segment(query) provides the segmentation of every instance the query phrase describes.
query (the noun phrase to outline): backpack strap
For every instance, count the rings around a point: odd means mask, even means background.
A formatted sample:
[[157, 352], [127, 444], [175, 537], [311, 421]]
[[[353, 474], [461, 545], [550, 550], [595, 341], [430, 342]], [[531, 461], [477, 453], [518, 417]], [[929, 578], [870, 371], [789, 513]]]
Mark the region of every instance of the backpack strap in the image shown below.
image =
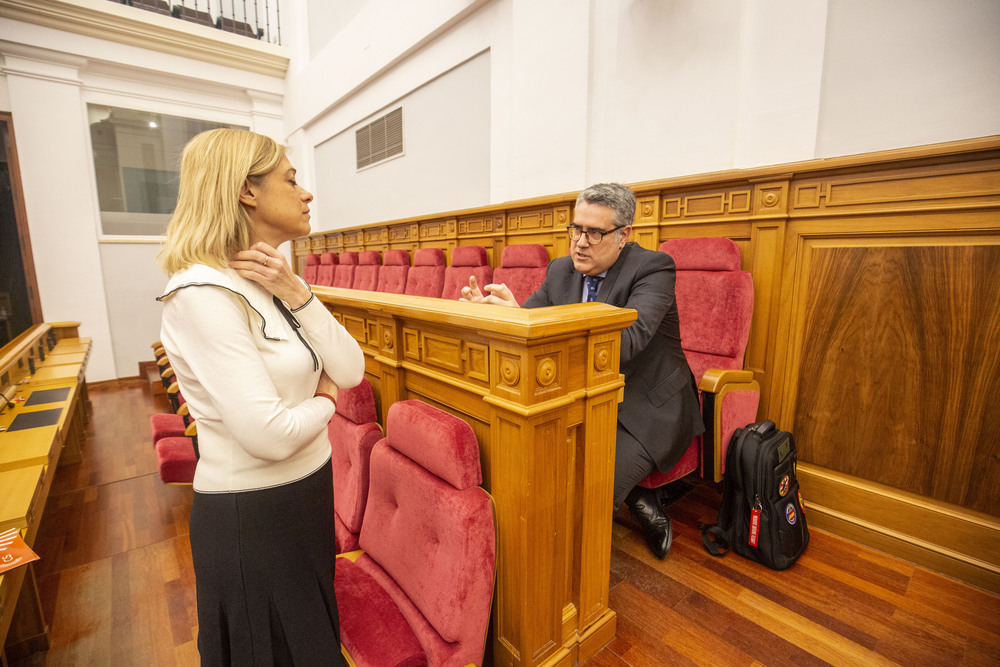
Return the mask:
[[[703, 543], [707, 551], [714, 557], [720, 557], [726, 555], [730, 550], [730, 545], [726, 539], [725, 532], [716, 524], [709, 525], [703, 524], [699, 524], [699, 529], [701, 530]], [[714, 537], [713, 540], [710, 536]]]

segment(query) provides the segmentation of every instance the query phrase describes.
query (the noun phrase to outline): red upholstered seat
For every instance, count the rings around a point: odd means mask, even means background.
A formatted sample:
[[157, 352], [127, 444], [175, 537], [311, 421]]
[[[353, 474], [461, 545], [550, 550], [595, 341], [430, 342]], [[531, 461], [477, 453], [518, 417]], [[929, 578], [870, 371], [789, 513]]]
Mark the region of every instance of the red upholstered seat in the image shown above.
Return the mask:
[[382, 437], [382, 430], [378, 424], [373, 392], [369, 382], [366, 377], [356, 388], [339, 390], [337, 398], [337, 411], [327, 427], [332, 450], [332, 458], [337, 552], [342, 553], [358, 549], [358, 539], [368, 495], [369, 479], [369, 461], [372, 448]]
[[182, 415], [171, 413], [157, 413], [150, 416], [150, 427], [153, 444], [165, 437], [176, 437], [183, 436], [188, 425], [186, 421]]
[[[416, 399], [392, 404], [386, 422], [386, 436], [372, 450], [369, 494], [359, 542], [364, 552], [353, 562], [342, 556], [337, 563], [336, 584], [343, 645], [357, 665], [387, 665], [400, 659], [390, 638], [400, 630], [396, 609], [417, 638], [428, 664], [447, 667], [481, 664], [493, 593], [496, 547], [492, 500], [482, 488], [478, 445], [472, 429], [465, 421]], [[373, 619], [362, 627], [349, 620], [357, 617]], [[370, 625], [384, 618], [386, 623], [373, 630]], [[388, 595], [378, 594], [373, 584]], [[419, 656], [411, 655], [405, 659], [419, 660]], [[370, 591], [359, 596], [357, 589]]]
[[320, 266], [318, 272], [316, 284], [324, 286], [332, 286], [334, 281], [338, 263], [337, 255], [333, 253], [322, 253], [320, 256]]
[[439, 248], [420, 248], [415, 251], [413, 259], [413, 266], [409, 269], [404, 294], [432, 297], [440, 297], [443, 289], [446, 266], [444, 251]]
[[381, 267], [381, 259], [378, 251], [369, 250], [371, 251], [363, 251], [359, 253], [359, 263], [355, 271], [353, 287], [355, 289], [375, 291], [377, 286], [378, 278]]
[[542, 244], [522, 244], [505, 246], [502, 252], [500, 266], [494, 270], [493, 282], [499, 284], [505, 284], [511, 291], [520, 306], [544, 281], [549, 261], [548, 250]]
[[355, 274], [358, 264], [358, 253], [351, 251], [345, 251], [340, 253], [339, 258], [339, 263], [334, 277], [333, 286], [341, 288], [352, 288]]
[[192, 484], [197, 461], [195, 438], [187, 436], [161, 438], [154, 445], [159, 475], [162, 481], [169, 484]]
[[378, 283], [375, 291], [387, 293], [404, 294], [407, 281], [407, 275], [410, 268], [410, 260], [408, 251], [401, 249], [386, 250], [383, 259], [383, 265], [379, 272]]
[[752, 372], [742, 370], [744, 354], [748, 342], [753, 306], [753, 286], [750, 272], [740, 270], [740, 254], [738, 246], [729, 238], [690, 238], [665, 241], [659, 249], [674, 258], [676, 269], [675, 293], [679, 316], [682, 348], [699, 386], [706, 432], [695, 438], [682, 459], [669, 473], [655, 472], [640, 484], [650, 489], [658, 487], [700, 469], [703, 477], [719, 482], [724, 471], [725, 454], [734, 429], [755, 421], [759, 398], [759, 385]]
[[441, 296], [447, 299], [460, 299], [462, 287], [469, 285], [469, 276], [474, 276], [480, 286], [491, 283], [493, 278], [493, 269], [489, 264], [488, 254], [485, 248], [478, 246], [459, 246], [452, 251], [452, 265], [446, 268], [444, 284]]
[[305, 257], [304, 279], [310, 284], [316, 284], [320, 260], [320, 256], [317, 254], [310, 254]]

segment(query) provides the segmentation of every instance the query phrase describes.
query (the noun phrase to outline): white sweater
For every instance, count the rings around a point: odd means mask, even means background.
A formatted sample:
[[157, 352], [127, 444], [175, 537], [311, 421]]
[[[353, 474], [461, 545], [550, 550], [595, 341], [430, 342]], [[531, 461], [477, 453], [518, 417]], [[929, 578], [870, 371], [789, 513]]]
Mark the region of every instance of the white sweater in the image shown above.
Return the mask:
[[315, 353], [319, 365], [273, 302], [272, 295], [256, 283], [241, 278], [235, 270], [195, 265], [171, 277], [160, 300], [165, 302], [160, 336], [182, 393], [197, 424], [200, 456], [194, 479], [194, 490], [207, 493], [242, 491], [276, 486], [300, 480], [321, 467], [331, 455], [326, 427], [335, 410], [329, 399], [314, 396], [322, 369], [339, 387], [350, 388], [362, 382], [365, 359], [358, 343], [315, 297], [293, 314], [301, 326], [299, 331]]

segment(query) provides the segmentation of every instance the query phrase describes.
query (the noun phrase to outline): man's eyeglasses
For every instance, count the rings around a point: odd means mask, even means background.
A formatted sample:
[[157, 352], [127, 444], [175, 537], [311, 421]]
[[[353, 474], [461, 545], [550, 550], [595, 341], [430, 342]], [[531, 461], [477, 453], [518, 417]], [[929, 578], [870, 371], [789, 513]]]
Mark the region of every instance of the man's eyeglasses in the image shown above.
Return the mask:
[[624, 227], [616, 227], [607, 231], [592, 229], [585, 230], [575, 224], [571, 224], [566, 227], [570, 237], [574, 241], [578, 241], [585, 233], [588, 241], [591, 245], [596, 245], [602, 242], [605, 236], [617, 231]]

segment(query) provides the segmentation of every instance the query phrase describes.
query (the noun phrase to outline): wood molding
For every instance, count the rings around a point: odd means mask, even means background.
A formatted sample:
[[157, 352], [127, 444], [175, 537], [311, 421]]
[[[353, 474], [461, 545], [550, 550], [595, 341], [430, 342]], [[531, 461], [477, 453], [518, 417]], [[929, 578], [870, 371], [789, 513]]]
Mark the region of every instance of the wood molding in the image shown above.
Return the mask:
[[288, 69], [289, 57], [285, 48], [212, 28], [101, 0], [0, 0], [0, 17], [22, 21], [51, 28], [210, 63], [280, 78], [284, 77]]
[[806, 463], [800, 463], [797, 470], [810, 525], [902, 557], [917, 564], [1000, 594], [1000, 519], [900, 491], [890, 487], [859, 479]]

